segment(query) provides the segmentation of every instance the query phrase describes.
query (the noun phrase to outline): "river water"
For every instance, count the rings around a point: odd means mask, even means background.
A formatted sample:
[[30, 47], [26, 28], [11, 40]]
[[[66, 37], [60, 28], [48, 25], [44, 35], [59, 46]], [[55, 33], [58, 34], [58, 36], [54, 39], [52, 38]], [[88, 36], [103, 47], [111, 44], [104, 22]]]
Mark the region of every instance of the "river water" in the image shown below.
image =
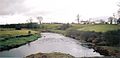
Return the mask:
[[95, 51], [92, 49], [87, 48], [80, 45], [81, 43], [76, 40], [72, 39], [73, 38], [66, 37], [60, 34], [52, 33], [41, 33], [42, 37], [35, 41], [25, 45], [21, 46], [17, 48], [11, 49], [7, 51], [4, 51], [0, 52], [0, 57], [24, 57], [28, 55], [37, 53], [41, 52], [45, 53], [56, 52], [66, 53], [72, 55], [76, 57], [97, 57], [95, 56], [99, 57], [103, 56], [98, 53], [92, 51]]

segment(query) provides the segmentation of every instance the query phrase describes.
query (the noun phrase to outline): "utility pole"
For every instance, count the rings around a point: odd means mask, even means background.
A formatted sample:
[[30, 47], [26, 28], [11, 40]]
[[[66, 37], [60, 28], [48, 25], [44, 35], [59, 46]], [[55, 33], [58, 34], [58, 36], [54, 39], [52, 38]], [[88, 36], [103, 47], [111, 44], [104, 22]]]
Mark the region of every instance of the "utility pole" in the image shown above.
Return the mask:
[[79, 13], [77, 16], [77, 21], [79, 25]]

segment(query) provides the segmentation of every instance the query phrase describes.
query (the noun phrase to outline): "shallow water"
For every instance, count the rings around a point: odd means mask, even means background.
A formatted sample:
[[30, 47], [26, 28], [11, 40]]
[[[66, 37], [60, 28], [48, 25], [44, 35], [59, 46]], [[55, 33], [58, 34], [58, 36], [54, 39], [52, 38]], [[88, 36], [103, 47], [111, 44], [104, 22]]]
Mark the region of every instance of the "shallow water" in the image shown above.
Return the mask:
[[42, 53], [46, 52], [44, 53], [57, 52], [66, 53], [72, 55], [76, 57], [93, 57], [98, 56], [96, 57], [103, 56], [98, 53], [92, 51], [95, 51], [92, 49], [87, 48], [80, 45], [81, 43], [76, 40], [72, 39], [73, 38], [66, 37], [60, 34], [52, 33], [41, 33], [42, 37], [35, 41], [25, 45], [21, 46], [17, 48], [12, 49], [8, 51], [4, 51], [0, 52], [0, 57], [24, 57], [28, 55], [33, 54], [40, 52], [44, 52]]

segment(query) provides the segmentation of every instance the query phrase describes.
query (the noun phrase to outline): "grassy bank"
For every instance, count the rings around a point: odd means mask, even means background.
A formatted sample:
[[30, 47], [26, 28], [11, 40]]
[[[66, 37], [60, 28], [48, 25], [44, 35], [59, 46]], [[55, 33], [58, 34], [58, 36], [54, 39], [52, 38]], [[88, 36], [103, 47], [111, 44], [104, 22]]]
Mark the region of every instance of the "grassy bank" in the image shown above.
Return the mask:
[[[30, 42], [38, 39], [39, 36], [40, 38], [40, 35], [36, 32], [38, 31], [26, 30], [7, 30], [5, 31], [0, 31], [0, 51], [7, 50], [9, 49], [18, 47], [22, 45]], [[28, 34], [29, 31], [31, 31], [31, 34]]]

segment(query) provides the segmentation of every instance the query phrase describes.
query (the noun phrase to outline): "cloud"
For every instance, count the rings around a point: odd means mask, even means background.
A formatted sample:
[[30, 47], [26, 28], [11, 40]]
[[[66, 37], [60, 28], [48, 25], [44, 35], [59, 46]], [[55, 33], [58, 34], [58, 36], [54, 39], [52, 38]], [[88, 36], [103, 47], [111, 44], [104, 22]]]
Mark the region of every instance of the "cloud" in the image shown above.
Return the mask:
[[28, 16], [42, 16], [47, 15], [52, 13], [49, 11], [36, 10], [31, 9], [31, 11], [25, 12], [24, 11], [23, 15]]
[[12, 15], [17, 13], [21, 13], [25, 12], [29, 10], [27, 7], [24, 7], [24, 1], [26, 0], [0, 0], [0, 15]]

